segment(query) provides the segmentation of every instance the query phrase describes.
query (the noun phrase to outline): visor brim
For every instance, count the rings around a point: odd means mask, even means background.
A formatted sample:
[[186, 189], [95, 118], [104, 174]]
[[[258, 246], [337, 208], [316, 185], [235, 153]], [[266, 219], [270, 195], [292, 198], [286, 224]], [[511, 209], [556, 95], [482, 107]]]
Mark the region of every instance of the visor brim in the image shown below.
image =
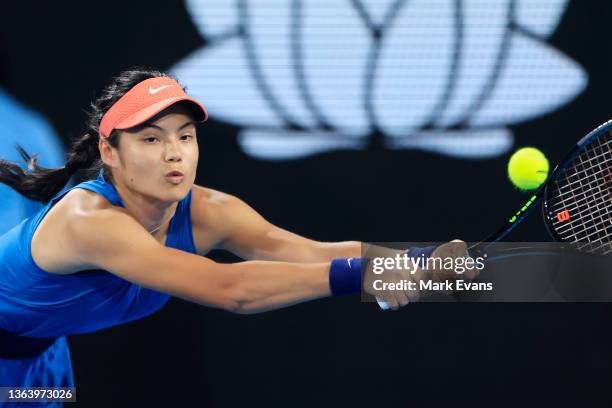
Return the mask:
[[198, 122], [205, 122], [208, 118], [208, 114], [206, 108], [199, 102], [195, 99], [188, 97], [175, 97], [173, 98], [169, 98], [155, 103], [131, 115], [116, 125], [114, 128], [119, 130], [123, 130], [135, 127], [142, 124], [167, 108], [177, 103], [185, 101], [186, 102], [190, 102], [193, 108], [194, 113]]

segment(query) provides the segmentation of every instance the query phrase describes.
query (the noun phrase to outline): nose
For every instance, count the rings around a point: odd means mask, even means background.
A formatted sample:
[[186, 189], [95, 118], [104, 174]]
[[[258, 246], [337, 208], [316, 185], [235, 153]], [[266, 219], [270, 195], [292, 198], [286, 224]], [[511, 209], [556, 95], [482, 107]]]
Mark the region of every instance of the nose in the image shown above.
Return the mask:
[[165, 159], [166, 161], [171, 162], [178, 162], [182, 161], [182, 157], [179, 144], [175, 141], [171, 141], [166, 144], [165, 153], [164, 151]]

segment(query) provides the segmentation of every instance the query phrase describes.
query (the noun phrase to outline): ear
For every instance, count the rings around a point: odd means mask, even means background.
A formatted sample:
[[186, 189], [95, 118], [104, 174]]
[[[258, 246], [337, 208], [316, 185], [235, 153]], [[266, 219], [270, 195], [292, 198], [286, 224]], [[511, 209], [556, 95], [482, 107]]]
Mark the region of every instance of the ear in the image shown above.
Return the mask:
[[99, 140], [98, 145], [101, 159], [105, 165], [112, 168], [119, 166], [117, 151], [115, 148], [110, 145], [106, 139], [101, 137]]

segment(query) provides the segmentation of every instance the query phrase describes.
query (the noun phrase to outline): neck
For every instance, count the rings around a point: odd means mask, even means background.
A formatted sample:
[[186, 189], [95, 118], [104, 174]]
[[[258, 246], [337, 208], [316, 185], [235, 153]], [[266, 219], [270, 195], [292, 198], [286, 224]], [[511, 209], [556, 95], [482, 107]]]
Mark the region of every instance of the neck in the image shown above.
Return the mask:
[[149, 233], [153, 234], [162, 231], [166, 231], [169, 224], [170, 220], [174, 215], [178, 202], [164, 202], [159, 200], [155, 200], [141, 194], [135, 193], [121, 185], [115, 185], [115, 188], [120, 196], [125, 208]]

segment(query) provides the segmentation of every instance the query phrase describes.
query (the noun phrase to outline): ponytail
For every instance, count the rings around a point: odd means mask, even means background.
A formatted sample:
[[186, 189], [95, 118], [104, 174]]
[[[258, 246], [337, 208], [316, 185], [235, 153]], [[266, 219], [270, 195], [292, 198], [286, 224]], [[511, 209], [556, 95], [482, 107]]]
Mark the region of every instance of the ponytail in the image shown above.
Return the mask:
[[[93, 178], [103, 166], [98, 149], [99, 131], [98, 126], [103, 116], [111, 106], [134, 86], [146, 79], [168, 75], [159, 71], [139, 69], [132, 69], [121, 73], [112, 79], [103, 91], [101, 96], [91, 104], [91, 110], [88, 114], [87, 130], [83, 135], [73, 141], [68, 152], [66, 166], [59, 168], [45, 168], [37, 165], [37, 154], [31, 156], [19, 145], [15, 146], [27, 165], [27, 171], [15, 163], [0, 159], [0, 183], [5, 184], [29, 199], [45, 203], [50, 200], [64, 188], [72, 176], [84, 169], [88, 177]], [[118, 148], [119, 142], [119, 135], [118, 131], [113, 131], [106, 141], [113, 147]]]

